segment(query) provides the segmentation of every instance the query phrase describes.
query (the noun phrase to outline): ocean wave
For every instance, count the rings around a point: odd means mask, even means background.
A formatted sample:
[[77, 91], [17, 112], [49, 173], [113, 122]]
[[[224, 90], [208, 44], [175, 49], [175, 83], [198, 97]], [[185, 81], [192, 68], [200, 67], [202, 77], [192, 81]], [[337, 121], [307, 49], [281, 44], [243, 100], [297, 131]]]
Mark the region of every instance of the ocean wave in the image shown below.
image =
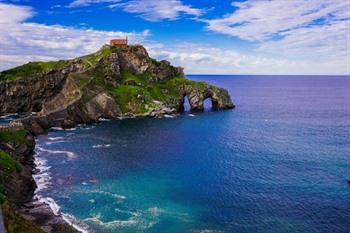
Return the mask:
[[45, 145], [49, 145], [63, 143], [67, 141], [61, 140], [57, 140], [59, 141], [45, 142]]
[[100, 190], [88, 190], [87, 193], [92, 193], [105, 195], [110, 196], [114, 198], [123, 200], [127, 198], [126, 196], [121, 195], [113, 193]]
[[45, 149], [43, 148], [38, 146], [38, 148], [37, 146], [38, 151], [42, 152], [46, 152], [50, 154], [62, 154], [66, 155], [69, 159], [73, 159], [76, 158], [76, 154], [73, 152], [69, 151], [53, 150]]
[[77, 230], [83, 233], [89, 233], [88, 226], [79, 221], [72, 215], [64, 213], [61, 214], [61, 215], [64, 221], [65, 221], [72, 226]]
[[192, 117], [196, 117], [196, 115], [192, 114], [188, 114], [188, 116]]
[[52, 130], [62, 131], [65, 130], [61, 127], [51, 127]]
[[172, 115], [165, 114], [164, 117], [167, 118], [176, 118], [174, 117], [176, 116]]
[[126, 210], [121, 210], [117, 208], [114, 210], [117, 212], [125, 213], [130, 215], [132, 217], [130, 217], [126, 220], [118, 220], [118, 219], [110, 221], [103, 221], [102, 218], [102, 214], [98, 213], [94, 216], [87, 218], [83, 220], [85, 223], [89, 223], [96, 224], [101, 227], [111, 230], [114, 229], [112, 230], [122, 227], [134, 227], [140, 230], [144, 230], [150, 228], [159, 222], [158, 216], [164, 211], [160, 208], [156, 207], [151, 207], [153, 208], [150, 208], [145, 211], [140, 211], [134, 212]]
[[0, 119], [15, 119], [12, 117], [15, 117], [19, 115], [16, 113], [13, 114], [8, 114], [2, 115], [1, 114]]
[[111, 146], [111, 144], [96, 144], [98, 145], [93, 145], [92, 148], [107, 148]]
[[99, 121], [111, 121], [111, 119], [104, 118], [100, 118]]
[[33, 178], [35, 181], [37, 185], [37, 187], [35, 191], [35, 193], [37, 193], [45, 189], [49, 186], [51, 178], [50, 173], [49, 171], [51, 167], [49, 166], [47, 166], [47, 161], [44, 159], [38, 158], [36, 157], [34, 161], [34, 163], [36, 167], [39, 171], [37, 174], [33, 174]]
[[51, 141], [63, 140], [65, 138], [63, 137], [49, 137], [47, 138]]
[[74, 228], [79, 231], [83, 233], [89, 233], [88, 228], [84, 223], [84, 225], [80, 222], [72, 215], [65, 213], [61, 213], [60, 210], [61, 209], [59, 205], [57, 204], [53, 198], [49, 197], [44, 197], [40, 195], [36, 195], [35, 198], [37, 201], [33, 202], [36, 204], [44, 204], [48, 205], [54, 214], [54, 215], [63, 217], [62, 218], [62, 219]]
[[82, 221], [86, 223], [91, 222], [108, 229], [113, 229], [119, 227], [123, 227], [136, 225], [138, 224], [138, 220], [137, 217], [133, 216], [126, 220], [117, 220], [107, 221], [105, 222], [101, 220], [101, 213], [98, 213], [98, 214], [92, 217], [87, 218]]
[[[38, 157], [38, 153], [34, 158], [34, 163], [36, 167], [39, 171], [38, 173], [33, 175], [33, 179], [34, 179], [37, 185], [34, 198], [36, 200], [35, 203], [48, 205], [52, 211], [56, 216], [61, 216], [64, 221], [65, 221], [72, 226], [77, 230], [83, 233], [89, 233], [88, 228], [85, 224], [83, 227], [83, 224], [78, 222], [72, 215], [64, 213], [60, 213], [60, 206], [56, 203], [54, 199], [50, 197], [45, 197], [37, 193], [47, 188], [50, 184], [51, 179], [50, 173], [49, 171], [51, 167], [47, 165], [47, 160], [46, 160], [42, 158]], [[38, 149], [43, 149], [39, 147]]]

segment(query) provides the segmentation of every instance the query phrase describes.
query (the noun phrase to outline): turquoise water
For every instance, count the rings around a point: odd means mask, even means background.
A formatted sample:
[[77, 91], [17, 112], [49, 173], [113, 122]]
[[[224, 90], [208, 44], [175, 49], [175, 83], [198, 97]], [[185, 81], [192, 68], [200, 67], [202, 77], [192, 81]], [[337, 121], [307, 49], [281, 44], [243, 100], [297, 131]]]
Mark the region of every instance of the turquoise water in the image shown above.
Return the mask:
[[181, 116], [173, 119], [136, 119], [105, 121], [96, 125], [80, 126], [76, 130], [64, 131], [52, 128], [47, 136], [40, 136], [37, 141], [36, 157], [41, 172], [36, 178], [39, 184], [38, 197], [51, 197], [64, 213], [81, 226], [92, 232], [106, 233], [111, 232], [179, 233], [190, 232], [196, 233], [267, 232], [350, 232], [350, 188], [347, 181], [350, 176], [350, 77], [256, 76], [190, 76], [191, 79], [208, 81], [228, 89], [238, 107], [234, 110], [215, 112], [210, 111], [210, 103], [206, 103], [207, 110], [202, 114], [186, 112]]

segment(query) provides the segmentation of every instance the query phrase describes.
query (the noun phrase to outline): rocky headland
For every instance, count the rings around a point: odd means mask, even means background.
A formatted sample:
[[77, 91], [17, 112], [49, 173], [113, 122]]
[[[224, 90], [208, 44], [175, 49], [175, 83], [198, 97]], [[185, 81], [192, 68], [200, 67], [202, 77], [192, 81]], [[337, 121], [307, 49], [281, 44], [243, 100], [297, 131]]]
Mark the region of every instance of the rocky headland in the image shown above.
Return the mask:
[[213, 109], [220, 110], [235, 108], [227, 90], [202, 82], [198, 82], [186, 79], [182, 67], [174, 67], [167, 61], [160, 61], [150, 58], [145, 48], [141, 45], [121, 46], [115, 46], [105, 45], [95, 53], [74, 59], [48, 62], [31, 62], [23, 65], [0, 73], [0, 113], [36, 112], [34, 115], [20, 119], [15, 122], [22, 127], [14, 129], [0, 130], [0, 201], [8, 232], [78, 232], [74, 228], [53, 213], [47, 205], [37, 204], [33, 198], [36, 185], [32, 175], [36, 172], [34, 164], [33, 153], [35, 145], [34, 135], [44, 134], [49, 127], [58, 127], [69, 128], [82, 123], [90, 123], [97, 122], [102, 118], [147, 117], [160, 117], [180, 114], [184, 109], [184, 99], [188, 98], [192, 111], [202, 111], [204, 107], [204, 100], [211, 99]]
[[167, 61], [160, 61], [150, 58], [145, 48], [141, 45], [121, 46], [115, 46], [105, 45], [96, 53], [70, 60], [53, 62], [32, 62], [0, 73], [0, 113], [27, 112], [38, 112], [37, 116], [23, 120], [25, 127], [34, 134], [38, 134], [53, 126], [68, 128], [80, 123], [96, 122], [101, 118], [132, 117], [161, 117], [168, 114], [179, 114], [183, 109], [184, 99], [187, 95], [192, 111], [200, 111], [204, 108], [203, 103], [205, 99], [210, 98], [214, 109], [228, 109], [234, 106], [227, 90], [202, 82], [197, 82], [185, 79], [182, 67], [174, 67]]

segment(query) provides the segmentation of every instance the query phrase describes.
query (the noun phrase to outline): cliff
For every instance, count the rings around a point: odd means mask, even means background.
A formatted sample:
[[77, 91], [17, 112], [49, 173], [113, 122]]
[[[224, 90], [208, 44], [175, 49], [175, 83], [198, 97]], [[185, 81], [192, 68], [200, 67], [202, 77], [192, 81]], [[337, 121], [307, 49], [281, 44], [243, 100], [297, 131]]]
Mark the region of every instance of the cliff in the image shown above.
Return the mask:
[[96, 53], [70, 60], [53, 62], [32, 62], [0, 73], [0, 113], [25, 112], [39, 112], [37, 116], [26, 119], [23, 122], [28, 129], [35, 133], [42, 133], [46, 128], [54, 126], [70, 127], [80, 123], [96, 122], [100, 118], [133, 117], [137, 116], [160, 117], [166, 114], [177, 114], [183, 111], [184, 97], [188, 97], [192, 110], [199, 111], [203, 110], [203, 103], [205, 99], [210, 98], [214, 109], [228, 109], [234, 107], [228, 92], [224, 89], [202, 82], [197, 82], [185, 79], [182, 67], [175, 67], [166, 61], [157, 61], [149, 57], [145, 48], [139, 45], [129, 46], [113, 46], [105, 45]]
[[53, 214], [49, 206], [42, 203], [31, 202], [36, 188], [36, 184], [32, 176], [34, 165], [33, 153], [35, 145], [34, 137], [27, 130], [22, 129], [18, 130], [0, 131], [0, 206], [2, 211], [6, 229], [8, 233], [41, 233], [45, 232], [60, 233], [76, 233], [77, 231], [60, 217]]

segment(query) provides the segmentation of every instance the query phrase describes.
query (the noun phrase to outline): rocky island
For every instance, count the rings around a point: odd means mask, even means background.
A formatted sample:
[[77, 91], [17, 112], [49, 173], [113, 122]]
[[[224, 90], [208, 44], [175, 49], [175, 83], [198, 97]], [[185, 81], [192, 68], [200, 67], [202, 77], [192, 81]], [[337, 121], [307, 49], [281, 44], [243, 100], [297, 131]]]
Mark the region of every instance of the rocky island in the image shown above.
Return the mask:
[[70, 128], [78, 124], [97, 122], [102, 118], [147, 117], [160, 117], [180, 114], [184, 109], [184, 99], [188, 98], [192, 111], [202, 111], [204, 107], [204, 100], [211, 99], [213, 109], [221, 110], [235, 108], [227, 90], [202, 82], [193, 81], [185, 78], [182, 67], [173, 67], [168, 61], [160, 61], [150, 58], [145, 48], [140, 45], [104, 45], [100, 50], [92, 54], [70, 60], [66, 60], [46, 62], [30, 62], [23, 65], [0, 73], [0, 113], [35, 112], [31, 116], [19, 119], [7, 126], [0, 127], [0, 200], [6, 227], [9, 233], [16, 232], [77, 232], [72, 227], [49, 211], [47, 207], [37, 206], [31, 202], [33, 197], [36, 186], [32, 176], [35, 171], [33, 153], [35, 145], [34, 136], [45, 133], [50, 127]]

